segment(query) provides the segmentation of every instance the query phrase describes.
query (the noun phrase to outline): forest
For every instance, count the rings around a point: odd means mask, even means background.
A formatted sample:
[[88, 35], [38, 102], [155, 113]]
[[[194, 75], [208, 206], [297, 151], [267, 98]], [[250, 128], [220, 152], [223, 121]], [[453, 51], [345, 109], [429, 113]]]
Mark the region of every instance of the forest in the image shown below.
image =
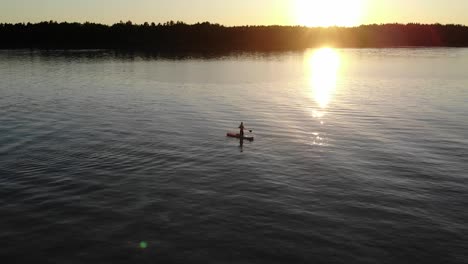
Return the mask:
[[207, 22], [192, 24], [170, 21], [162, 24], [149, 23], [135, 24], [130, 21], [108, 25], [93, 23], [73, 23], [50, 21], [37, 23], [0, 24], [0, 49], [109, 49], [163, 51], [173, 52], [184, 51], [237, 51], [300, 50], [325, 45], [340, 48], [430, 47], [468, 47], [468, 27], [463, 25], [421, 24], [414, 23], [406, 24], [376, 24], [353, 27], [343, 27], [313, 28], [297, 26], [238, 26], [230, 27]]

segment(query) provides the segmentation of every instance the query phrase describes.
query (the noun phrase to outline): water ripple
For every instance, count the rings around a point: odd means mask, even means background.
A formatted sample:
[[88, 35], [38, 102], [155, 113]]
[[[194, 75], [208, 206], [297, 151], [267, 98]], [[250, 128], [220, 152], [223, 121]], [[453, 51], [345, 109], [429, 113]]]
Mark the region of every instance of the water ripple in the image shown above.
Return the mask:
[[[9, 242], [0, 249], [0, 254], [24, 263], [46, 258], [51, 262], [84, 263], [224, 262], [243, 263], [426, 263], [462, 263], [466, 258], [467, 206], [468, 130], [466, 75], [459, 70], [468, 68], [468, 52], [461, 50], [451, 57], [451, 50], [406, 50], [345, 50], [340, 52], [351, 66], [343, 71], [333, 98], [325, 109], [318, 105], [311, 94], [303, 53], [286, 53], [268, 57], [243, 55], [203, 60], [164, 60], [120, 57], [108, 51], [70, 52], [0, 51], [0, 215], [0, 240]], [[238, 140], [224, 137], [227, 131], [235, 131], [241, 120], [252, 130], [256, 140], [240, 147]], [[423, 72], [434, 58], [444, 65], [433, 66], [441, 70], [435, 77]], [[400, 76], [383, 57], [398, 65], [417, 65]], [[146, 251], [139, 248], [140, 241], [148, 242]]]

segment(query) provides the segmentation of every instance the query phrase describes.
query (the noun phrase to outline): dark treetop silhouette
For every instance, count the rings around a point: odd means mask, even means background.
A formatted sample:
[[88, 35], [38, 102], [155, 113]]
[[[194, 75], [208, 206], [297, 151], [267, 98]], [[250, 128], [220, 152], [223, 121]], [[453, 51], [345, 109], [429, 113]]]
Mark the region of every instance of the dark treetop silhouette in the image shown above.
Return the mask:
[[29, 48], [46, 49], [117, 49], [167, 51], [223, 51], [246, 50], [258, 51], [279, 50], [297, 50], [324, 45], [330, 45], [336, 47], [390, 47], [417, 46], [436, 47], [440, 46], [451, 47], [468, 47], [468, 27], [463, 25], [419, 24], [400, 24], [366, 25], [349, 28], [341, 27], [319, 28], [311, 28], [296, 26], [248, 26], [228, 27], [207, 22], [190, 25], [180, 22], [167, 22], [163, 24], [147, 23], [136, 25], [129, 21], [125, 23], [121, 22], [111, 26], [93, 23], [59, 23], [52, 21], [38, 23], [0, 24], [0, 48], [5, 49]]

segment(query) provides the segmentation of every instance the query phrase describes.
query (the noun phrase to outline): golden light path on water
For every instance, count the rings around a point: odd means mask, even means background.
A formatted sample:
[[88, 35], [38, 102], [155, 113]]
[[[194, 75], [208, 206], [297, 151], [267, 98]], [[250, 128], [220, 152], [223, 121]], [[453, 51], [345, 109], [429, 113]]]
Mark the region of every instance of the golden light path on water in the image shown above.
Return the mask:
[[[321, 125], [324, 125], [324, 118], [327, 108], [332, 101], [336, 89], [340, 74], [340, 68], [342, 64], [342, 59], [339, 52], [335, 49], [329, 48], [322, 48], [320, 49], [311, 50], [305, 54], [305, 60], [306, 94], [315, 102], [315, 106], [311, 106], [311, 113], [313, 118], [320, 122]], [[310, 142], [314, 145], [325, 145], [327, 140], [319, 131], [314, 132]]]
[[313, 51], [306, 57], [307, 59], [309, 74], [309, 83], [312, 95], [318, 106], [322, 109], [326, 108], [331, 101], [336, 88], [338, 79], [341, 60], [339, 53], [335, 49], [329, 48], [321, 48]]

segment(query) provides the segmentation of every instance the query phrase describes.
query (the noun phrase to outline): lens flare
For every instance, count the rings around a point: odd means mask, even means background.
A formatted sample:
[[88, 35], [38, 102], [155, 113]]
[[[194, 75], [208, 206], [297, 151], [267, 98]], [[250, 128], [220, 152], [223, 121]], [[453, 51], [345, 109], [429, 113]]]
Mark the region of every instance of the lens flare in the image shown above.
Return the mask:
[[147, 242], [143, 241], [142, 240], [139, 244], [140, 248], [142, 249], [146, 249], [148, 246]]

